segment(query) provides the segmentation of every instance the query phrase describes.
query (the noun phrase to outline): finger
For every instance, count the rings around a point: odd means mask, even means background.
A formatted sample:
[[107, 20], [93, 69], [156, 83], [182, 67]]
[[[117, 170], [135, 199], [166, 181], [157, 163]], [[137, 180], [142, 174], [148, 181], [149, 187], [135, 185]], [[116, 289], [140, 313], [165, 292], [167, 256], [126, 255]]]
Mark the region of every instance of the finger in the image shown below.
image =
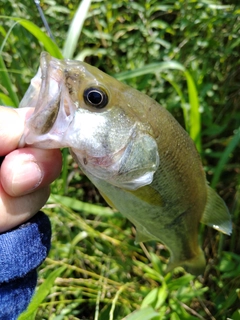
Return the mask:
[[23, 133], [24, 127], [25, 119], [27, 119], [33, 111], [33, 108], [28, 108], [16, 109], [8, 107], [4, 107], [0, 106], [0, 156], [4, 156], [13, 150], [17, 148], [20, 139]]
[[1, 184], [6, 193], [12, 196], [16, 197], [24, 195], [48, 185], [58, 177], [61, 171], [62, 161], [61, 151], [57, 149], [51, 150], [44, 150], [27, 147], [28, 148], [18, 149], [13, 151], [5, 157], [1, 167]]
[[4, 232], [17, 226], [27, 221], [39, 211], [47, 201], [50, 192], [49, 187], [46, 187], [39, 189], [32, 193], [24, 196], [18, 197], [12, 197], [7, 194], [1, 186], [0, 187], [0, 233]]

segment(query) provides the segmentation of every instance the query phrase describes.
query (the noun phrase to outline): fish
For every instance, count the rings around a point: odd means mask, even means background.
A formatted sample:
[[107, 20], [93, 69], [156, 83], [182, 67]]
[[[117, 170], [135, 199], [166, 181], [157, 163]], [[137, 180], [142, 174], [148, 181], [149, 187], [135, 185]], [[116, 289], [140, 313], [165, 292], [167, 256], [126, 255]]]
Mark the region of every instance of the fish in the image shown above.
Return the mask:
[[180, 266], [190, 273], [197, 275], [204, 273], [206, 262], [205, 256], [199, 244], [199, 228], [200, 222], [226, 234], [230, 235], [232, 230], [231, 219], [228, 209], [223, 200], [208, 184], [200, 157], [192, 140], [184, 129], [170, 113], [151, 98], [84, 62], [71, 60], [59, 60], [50, 56], [47, 52], [42, 52], [40, 60], [40, 66], [21, 102], [19, 107], [34, 107], [34, 112], [26, 122], [20, 146], [26, 145], [44, 149], [48, 149], [68, 147], [75, 160], [83, 172], [97, 188], [108, 204], [117, 210], [136, 227], [136, 243], [152, 240], [162, 242], [169, 251], [170, 255], [167, 271]]

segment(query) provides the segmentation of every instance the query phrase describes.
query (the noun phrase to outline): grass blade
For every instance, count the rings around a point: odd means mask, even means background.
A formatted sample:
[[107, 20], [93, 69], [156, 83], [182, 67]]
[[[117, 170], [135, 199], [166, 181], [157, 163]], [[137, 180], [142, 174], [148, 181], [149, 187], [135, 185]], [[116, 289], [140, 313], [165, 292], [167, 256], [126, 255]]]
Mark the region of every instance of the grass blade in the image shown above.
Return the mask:
[[238, 145], [240, 141], [240, 128], [238, 128], [234, 133], [234, 135], [231, 140], [227, 147], [225, 149], [215, 170], [211, 184], [212, 188], [215, 188], [223, 171], [224, 167], [228, 161], [230, 157], [231, 154]]
[[[19, 103], [19, 101], [17, 95], [14, 90], [12, 84], [7, 70], [3, 59], [0, 53], [0, 61], [1, 79], [1, 84], [7, 91], [9, 95], [9, 99], [11, 100], [4, 100], [8, 102], [6, 103], [10, 103], [12, 104], [8, 106], [12, 106], [17, 107]], [[1, 101], [4, 97], [5, 96], [1, 96]]]
[[15, 105], [9, 96], [5, 94], [0, 92], [0, 105], [7, 106], [13, 106]]
[[88, 203], [83, 202], [79, 200], [65, 196], [53, 194], [49, 197], [48, 203], [59, 203], [70, 209], [78, 211], [82, 212], [81, 211], [93, 214], [93, 215], [102, 216], [112, 216], [113, 214], [113, 210], [108, 207], [104, 207]]
[[186, 131], [190, 132], [190, 127], [189, 112], [188, 108], [189, 109], [184, 97], [184, 94], [179, 85], [173, 80], [171, 78], [164, 75], [162, 75], [162, 79], [163, 78], [171, 84], [174, 89], [175, 89], [177, 93], [180, 98], [182, 110], [183, 110], [184, 120]]
[[68, 156], [69, 152], [68, 148], [64, 148], [62, 151], [62, 171], [61, 175], [62, 181], [63, 181], [61, 190], [59, 190], [59, 192], [62, 196], [63, 195], [67, 193], [67, 186], [68, 168]]
[[72, 59], [74, 53], [76, 49], [78, 40], [81, 33], [84, 22], [87, 16], [88, 11], [91, 3], [91, 0], [82, 0], [77, 10], [69, 28], [66, 40], [64, 46], [63, 51], [63, 55], [65, 58]]
[[189, 132], [191, 137], [195, 143], [197, 148], [200, 153], [201, 151], [201, 118], [200, 114], [199, 107], [198, 93], [193, 79], [189, 72], [186, 70], [182, 72], [184, 72], [187, 82], [188, 88], [188, 92], [190, 108], [190, 112], [189, 121], [190, 119], [189, 128]]
[[62, 54], [60, 50], [54, 41], [45, 34], [37, 25], [32, 22], [28, 20], [14, 17], [2, 16], [0, 16], [1, 19], [9, 19], [15, 21], [16, 21], [27, 30], [34, 36], [36, 37], [39, 42], [43, 44], [44, 48], [54, 57], [59, 59], [63, 58]]
[[7, 95], [3, 93], [0, 94], [0, 98], [1, 104], [8, 106], [12, 106], [17, 107], [19, 103], [19, 101], [16, 92], [15, 92], [10, 79], [9, 74], [7, 70], [3, 59], [1, 54], [9, 36], [12, 30], [17, 23], [16, 21], [9, 29], [1, 45], [0, 50], [0, 72], [2, 72], [2, 79], [1, 84], [7, 91], [9, 95]]
[[32, 316], [35, 312], [39, 306], [49, 293], [52, 288], [53, 285], [55, 280], [66, 268], [66, 266], [64, 266], [52, 272], [39, 288], [37, 292], [34, 296], [29, 306], [28, 307], [27, 311], [26, 311], [20, 315], [19, 320], [28, 320], [32, 319]]
[[130, 283], [125, 283], [127, 284], [122, 285], [117, 292], [112, 302], [111, 310], [110, 311], [109, 316], [109, 320], [114, 320], [114, 313], [117, 301], [119, 297], [119, 296], [123, 290], [125, 290], [127, 287], [128, 285], [129, 287]]

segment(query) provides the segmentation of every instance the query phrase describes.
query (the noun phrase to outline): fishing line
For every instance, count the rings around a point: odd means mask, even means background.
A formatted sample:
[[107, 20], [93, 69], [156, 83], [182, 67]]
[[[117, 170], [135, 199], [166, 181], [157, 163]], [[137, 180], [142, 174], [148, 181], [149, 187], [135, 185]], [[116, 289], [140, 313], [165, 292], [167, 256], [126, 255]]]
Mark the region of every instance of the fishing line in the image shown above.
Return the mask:
[[34, 4], [35, 3], [38, 10], [43, 23], [45, 27], [50, 38], [55, 42], [55, 40], [50, 28], [43, 12], [40, 5], [40, 0], [34, 0]]

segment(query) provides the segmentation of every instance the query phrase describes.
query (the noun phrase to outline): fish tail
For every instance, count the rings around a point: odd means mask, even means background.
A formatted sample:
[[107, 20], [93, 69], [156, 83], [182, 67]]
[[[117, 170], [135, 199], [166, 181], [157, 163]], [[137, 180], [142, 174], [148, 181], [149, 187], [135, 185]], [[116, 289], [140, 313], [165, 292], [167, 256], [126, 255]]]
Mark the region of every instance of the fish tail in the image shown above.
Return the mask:
[[225, 203], [219, 195], [209, 186], [207, 186], [207, 194], [208, 194], [206, 207], [202, 217], [201, 222], [211, 227], [228, 235], [230, 235], [232, 231], [232, 226], [231, 217], [227, 207]]
[[169, 264], [168, 264], [166, 272], [168, 272], [172, 270], [176, 267], [181, 266], [188, 272], [194, 275], [198, 275], [203, 274], [206, 266], [206, 262], [204, 254], [202, 250], [202, 249], [199, 248], [198, 254], [194, 257], [188, 260], [182, 261], [172, 261], [170, 260]]

